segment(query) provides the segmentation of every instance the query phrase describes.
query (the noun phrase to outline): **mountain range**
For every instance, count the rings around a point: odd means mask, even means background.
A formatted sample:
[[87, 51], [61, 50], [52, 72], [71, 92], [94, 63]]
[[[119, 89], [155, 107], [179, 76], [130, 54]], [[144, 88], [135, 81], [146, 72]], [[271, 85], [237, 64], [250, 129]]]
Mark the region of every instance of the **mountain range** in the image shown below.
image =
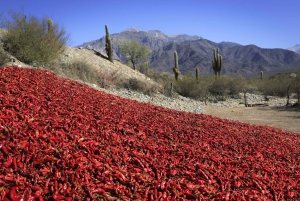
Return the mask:
[[[198, 36], [191, 36], [184, 34], [170, 36], [158, 30], [142, 31], [136, 28], [130, 28], [119, 33], [109, 35], [112, 40], [115, 58], [121, 60], [125, 60], [120, 53], [117, 43], [122, 40], [135, 40], [147, 45], [152, 49], [152, 53], [150, 57], [150, 62], [149, 66], [152, 68], [164, 71], [171, 72], [174, 65], [174, 51], [177, 51], [178, 55], [178, 60], [180, 71], [184, 74], [188, 72], [194, 73], [196, 66], [200, 69], [200, 74], [212, 74], [213, 72], [211, 65], [211, 61], [213, 56], [213, 48], [220, 48], [220, 53], [223, 57], [223, 66], [221, 74], [231, 74], [236, 73], [248, 76], [258, 75], [262, 71], [266, 74], [274, 74], [274, 73], [290, 71], [300, 68], [300, 54], [296, 53], [300, 48], [296, 46], [288, 50], [278, 48], [272, 49], [261, 48], [254, 45], [248, 45], [244, 46], [233, 42], [224, 42], [216, 43]], [[85, 43], [79, 46], [86, 48], [104, 52], [105, 46], [105, 36], [100, 39]]]
[[[118, 41], [127, 40], [135, 40], [140, 42], [143, 44], [148, 45], [151, 49], [153, 51], [163, 47], [168, 44], [172, 42], [194, 41], [195, 40], [201, 39], [201, 37], [197, 36], [191, 36], [184, 34], [183, 34], [172, 36], [167, 35], [162, 32], [158, 30], [152, 30], [145, 32], [133, 27], [123, 31], [120, 33], [114, 34], [110, 34], [110, 38], [111, 38], [113, 44], [114, 56], [117, 59], [122, 60], [122, 56], [117, 45]], [[94, 49], [101, 52], [105, 52], [105, 36], [101, 38], [100, 39], [84, 43], [83, 44], [78, 46], [78, 47], [82, 47], [90, 49]]]

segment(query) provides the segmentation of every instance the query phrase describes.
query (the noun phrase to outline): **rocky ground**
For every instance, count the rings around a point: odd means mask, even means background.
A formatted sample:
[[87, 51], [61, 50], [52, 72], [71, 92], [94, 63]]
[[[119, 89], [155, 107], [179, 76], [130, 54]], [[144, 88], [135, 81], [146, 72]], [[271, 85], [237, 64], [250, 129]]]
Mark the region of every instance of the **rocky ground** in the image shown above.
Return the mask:
[[[97, 88], [106, 92], [112, 94], [126, 98], [149, 103], [156, 105], [181, 111], [197, 113], [202, 113], [227, 119], [230, 119], [252, 124], [261, 125], [265, 125], [275, 127], [284, 130], [300, 133], [300, 108], [290, 107], [286, 107], [286, 99], [277, 97], [269, 97], [268, 102], [263, 95], [247, 94], [248, 104], [253, 106], [251, 107], [245, 107], [243, 95], [235, 99], [227, 99], [226, 101], [210, 102], [206, 103], [179, 96], [173, 98], [167, 97], [160, 94], [156, 94], [150, 97], [150, 96], [124, 89], [122, 90], [111, 88], [107, 89]], [[296, 99], [291, 99], [291, 104], [297, 101]]]

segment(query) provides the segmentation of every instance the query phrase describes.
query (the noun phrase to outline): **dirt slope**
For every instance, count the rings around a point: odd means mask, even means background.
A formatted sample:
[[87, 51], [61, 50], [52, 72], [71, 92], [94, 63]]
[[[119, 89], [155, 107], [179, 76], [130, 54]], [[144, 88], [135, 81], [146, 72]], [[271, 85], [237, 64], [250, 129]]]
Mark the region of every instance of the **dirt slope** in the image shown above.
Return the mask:
[[284, 106], [251, 107], [223, 107], [207, 106], [203, 106], [203, 108], [206, 112], [206, 114], [219, 117], [224, 118], [241, 121], [242, 122], [259, 125], [266, 125], [270, 126], [289, 131], [300, 133], [300, 108], [288, 108]]

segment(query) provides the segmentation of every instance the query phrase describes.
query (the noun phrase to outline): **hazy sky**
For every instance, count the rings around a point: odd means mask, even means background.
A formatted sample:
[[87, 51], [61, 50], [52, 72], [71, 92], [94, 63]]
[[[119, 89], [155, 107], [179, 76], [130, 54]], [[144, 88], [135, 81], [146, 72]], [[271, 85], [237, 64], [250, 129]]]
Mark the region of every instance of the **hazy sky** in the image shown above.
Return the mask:
[[300, 43], [300, 0], [62, 0], [0, 0], [0, 13], [6, 15], [9, 10], [19, 11], [39, 17], [51, 17], [54, 21], [65, 27], [71, 38], [69, 45], [74, 46], [87, 42], [101, 38], [105, 35], [105, 24], [108, 24], [110, 33], [117, 33], [131, 27], [135, 27], [143, 31], [154, 30], [160, 30], [169, 35], [182, 34], [197, 35], [209, 40], [216, 42], [226, 41], [235, 42], [243, 45], [254, 44], [263, 48], [288, 48]]

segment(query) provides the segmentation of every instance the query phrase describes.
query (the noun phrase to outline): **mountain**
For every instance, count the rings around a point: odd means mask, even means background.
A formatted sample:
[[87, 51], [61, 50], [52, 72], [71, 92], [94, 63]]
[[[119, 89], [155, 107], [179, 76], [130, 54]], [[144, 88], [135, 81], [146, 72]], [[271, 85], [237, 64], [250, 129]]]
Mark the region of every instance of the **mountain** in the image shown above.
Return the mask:
[[[191, 36], [184, 34], [170, 36], [158, 30], [142, 31], [136, 28], [129, 28], [120, 33], [110, 34], [113, 43], [114, 55], [115, 59], [123, 60], [117, 45], [118, 41], [125, 40], [135, 40], [147, 45], [153, 50], [150, 59], [150, 67], [172, 73], [172, 69], [174, 65], [174, 51], [178, 52], [179, 65], [181, 73], [190, 72], [194, 74], [195, 68], [198, 67], [201, 74], [213, 74], [211, 63], [213, 52], [213, 48], [220, 48], [220, 53], [223, 57], [223, 66], [221, 74], [228, 74], [237, 73], [246, 76], [250, 76], [258, 74], [262, 71], [267, 75], [287, 71], [293, 70], [300, 67], [300, 55], [292, 51], [276, 48], [278, 49], [267, 49], [258, 47], [254, 45], [249, 45], [245, 46], [232, 42], [224, 42], [217, 43], [210, 41], [198, 36]], [[97, 50], [101, 52], [105, 52], [105, 36], [97, 40], [82, 44], [80, 47]]]
[[238, 44], [224, 43], [225, 42], [217, 43], [205, 39], [201, 39], [196, 41], [186, 41], [178, 43], [175, 42], [161, 48], [153, 53], [150, 63], [150, 67], [164, 71], [171, 72], [174, 64], [174, 58], [173, 53], [177, 50], [179, 66], [181, 73], [190, 72], [194, 74], [196, 66], [200, 69], [200, 74], [214, 74], [211, 66], [211, 62], [213, 54], [213, 48], [220, 48], [220, 53], [223, 57], [223, 66], [221, 74], [228, 74], [237, 73], [246, 76], [251, 76], [255, 74], [259, 74], [261, 70], [268, 74], [287, 71], [300, 68], [300, 55], [288, 50], [280, 49], [266, 49], [251, 45], [243, 46]]
[[[138, 29], [133, 27], [120, 32], [122, 33], [110, 34], [110, 36], [113, 44], [114, 56], [117, 59], [121, 59], [122, 61], [122, 57], [119, 51], [117, 44], [118, 41], [127, 40], [135, 40], [141, 42], [141, 43], [149, 46], [154, 51], [165, 46], [166, 45], [172, 42], [176, 42], [189, 41], [201, 39], [201, 37], [197, 36], [191, 36], [184, 34], [177, 35], [171, 36], [167, 35], [159, 30], [141, 31]], [[85, 47], [83, 48], [93, 49], [101, 52], [105, 52], [105, 36], [101, 38], [100, 39], [84, 43], [82, 45], [76, 46], [79, 47]]]
[[288, 50], [294, 51], [295, 52], [299, 54], [300, 54], [300, 44], [298, 44], [293, 47], [288, 48]]

